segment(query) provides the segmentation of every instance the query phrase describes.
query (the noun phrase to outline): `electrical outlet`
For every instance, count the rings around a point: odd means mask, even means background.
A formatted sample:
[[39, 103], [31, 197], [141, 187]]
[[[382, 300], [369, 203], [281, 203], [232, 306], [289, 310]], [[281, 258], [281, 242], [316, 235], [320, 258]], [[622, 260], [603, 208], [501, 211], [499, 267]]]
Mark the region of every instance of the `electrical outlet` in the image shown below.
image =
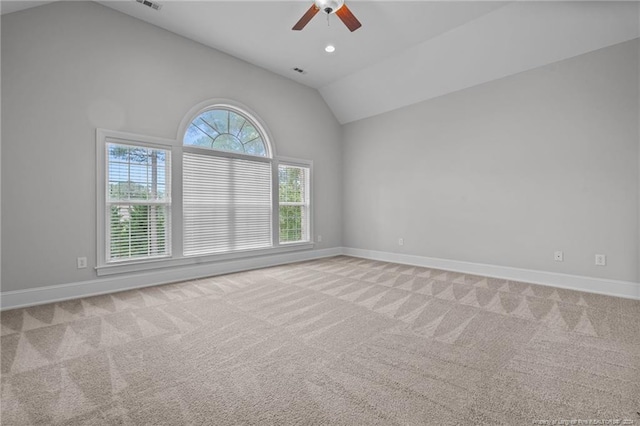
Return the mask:
[[554, 260], [557, 262], [563, 262], [563, 252], [561, 251], [555, 251], [554, 254]]
[[403, 246], [404, 244], [404, 238], [399, 238], [398, 240], [398, 244], [399, 246]]
[[596, 254], [595, 257], [595, 265], [600, 266], [606, 266], [606, 255], [602, 254]]
[[322, 235], [317, 235], [317, 242], [322, 242]]
[[78, 269], [82, 269], [87, 268], [87, 258], [85, 257], [78, 257], [77, 260], [77, 267]]

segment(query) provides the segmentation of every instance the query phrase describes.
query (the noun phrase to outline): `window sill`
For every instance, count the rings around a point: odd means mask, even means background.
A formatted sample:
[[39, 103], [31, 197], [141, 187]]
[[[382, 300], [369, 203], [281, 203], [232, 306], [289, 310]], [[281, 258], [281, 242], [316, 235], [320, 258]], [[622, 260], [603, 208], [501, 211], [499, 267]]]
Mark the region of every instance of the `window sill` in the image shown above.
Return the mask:
[[304, 242], [302, 243], [291, 243], [283, 244], [278, 247], [265, 249], [244, 251], [234, 253], [215, 255], [173, 258], [166, 258], [140, 261], [122, 262], [98, 266], [95, 269], [98, 276], [104, 276], [117, 274], [132, 273], [156, 270], [164, 268], [181, 267], [244, 259], [312, 249], [314, 246], [314, 242]]

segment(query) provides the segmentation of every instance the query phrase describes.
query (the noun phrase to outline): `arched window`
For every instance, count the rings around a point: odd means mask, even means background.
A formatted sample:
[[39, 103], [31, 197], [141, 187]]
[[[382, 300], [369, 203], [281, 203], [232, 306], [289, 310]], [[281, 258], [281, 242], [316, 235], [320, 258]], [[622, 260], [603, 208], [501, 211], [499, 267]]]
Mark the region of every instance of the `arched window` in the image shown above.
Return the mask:
[[271, 157], [269, 148], [259, 125], [245, 113], [227, 106], [219, 106], [203, 111], [189, 125], [184, 138], [184, 145], [208, 148], [216, 150], [265, 157]]
[[[198, 113], [186, 129], [183, 140], [183, 255], [188, 256], [201, 256], [264, 249], [292, 242], [306, 242], [310, 240], [309, 183], [310, 168], [308, 164], [301, 166], [281, 163], [272, 158], [272, 149], [266, 131], [251, 114], [234, 106], [216, 105]], [[276, 214], [280, 221], [274, 223]]]
[[97, 130], [99, 171], [98, 224], [99, 275], [150, 269], [162, 265], [183, 265], [206, 261], [266, 254], [312, 247], [311, 175], [313, 165], [310, 161], [276, 157], [267, 127], [253, 114], [230, 100], [197, 105], [181, 125], [177, 141], [101, 129]]

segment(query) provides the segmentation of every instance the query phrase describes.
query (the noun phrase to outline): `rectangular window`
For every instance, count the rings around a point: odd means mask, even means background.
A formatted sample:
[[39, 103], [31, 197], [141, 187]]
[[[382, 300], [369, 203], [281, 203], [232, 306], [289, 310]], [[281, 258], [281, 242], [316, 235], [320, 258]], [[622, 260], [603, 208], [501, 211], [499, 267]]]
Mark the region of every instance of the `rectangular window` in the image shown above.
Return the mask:
[[171, 205], [170, 186], [171, 154], [169, 150], [117, 143], [106, 142], [106, 197], [105, 201], [106, 249], [106, 259], [108, 263], [121, 261], [158, 258], [170, 255], [170, 231]]
[[270, 161], [202, 154], [185, 151], [183, 155], [183, 228], [184, 256], [192, 256], [227, 253], [268, 248], [273, 247], [272, 234], [272, 170]]
[[281, 163], [278, 167], [279, 195], [279, 237], [280, 243], [306, 242], [310, 240], [310, 203], [309, 190], [310, 170], [308, 167], [289, 165]]

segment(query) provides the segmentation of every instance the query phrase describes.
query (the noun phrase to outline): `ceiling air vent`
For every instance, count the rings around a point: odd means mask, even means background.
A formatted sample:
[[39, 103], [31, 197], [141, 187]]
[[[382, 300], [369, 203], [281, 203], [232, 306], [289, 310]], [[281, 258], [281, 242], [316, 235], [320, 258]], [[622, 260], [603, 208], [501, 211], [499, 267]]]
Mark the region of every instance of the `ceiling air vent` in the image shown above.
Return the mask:
[[143, 5], [151, 8], [155, 10], [160, 10], [162, 6], [163, 5], [147, 0], [137, 0], [135, 1]]

